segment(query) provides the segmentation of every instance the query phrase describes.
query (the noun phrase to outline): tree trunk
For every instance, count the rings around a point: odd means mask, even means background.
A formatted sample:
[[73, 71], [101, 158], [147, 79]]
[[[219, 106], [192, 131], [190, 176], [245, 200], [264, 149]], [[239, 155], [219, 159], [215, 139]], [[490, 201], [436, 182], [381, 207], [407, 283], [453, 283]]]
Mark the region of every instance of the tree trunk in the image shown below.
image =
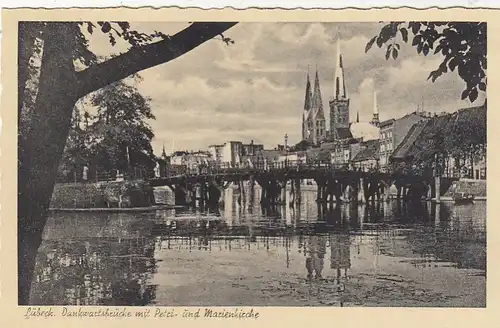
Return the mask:
[[36, 37], [36, 32], [39, 28], [39, 24], [32, 22], [19, 22], [18, 25], [18, 95], [18, 121], [21, 117], [21, 111], [23, 106], [24, 100], [24, 92], [28, 78], [29, 66], [29, 61], [32, 56], [33, 55]]
[[39, 89], [26, 137], [19, 140], [18, 205], [18, 301], [20, 305], [28, 304], [33, 273], [36, 261], [37, 250], [41, 243], [43, 230], [47, 219], [47, 215], [54, 186], [58, 165], [61, 158], [69, 131], [72, 112], [77, 99], [76, 92], [77, 88], [72, 57], [74, 24], [62, 23], [48, 23], [40, 76]]

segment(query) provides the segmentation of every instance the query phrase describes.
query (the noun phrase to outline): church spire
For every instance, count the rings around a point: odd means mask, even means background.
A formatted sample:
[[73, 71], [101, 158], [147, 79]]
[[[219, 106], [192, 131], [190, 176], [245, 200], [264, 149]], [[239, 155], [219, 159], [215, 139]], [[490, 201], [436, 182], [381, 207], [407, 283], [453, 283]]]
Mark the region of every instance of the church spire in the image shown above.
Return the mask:
[[308, 111], [311, 109], [311, 105], [312, 95], [310, 79], [309, 75], [309, 71], [308, 70], [307, 76], [306, 89], [305, 94], [304, 111]]
[[373, 116], [371, 124], [378, 127], [379, 125], [379, 116], [377, 100], [377, 93], [378, 92], [374, 91], [373, 98]]
[[357, 114], [356, 123], [359, 123], [360, 122], [359, 117], [359, 111], [358, 109]]
[[340, 50], [340, 36], [338, 36], [337, 43], [337, 59], [335, 71], [335, 87], [334, 98], [337, 99], [346, 99], [348, 98], [347, 93], [345, 86], [344, 71], [341, 51]]
[[[316, 70], [314, 86], [314, 89], [312, 101], [312, 107], [314, 111], [315, 118], [323, 118], [324, 114], [323, 107], [321, 92], [320, 87], [319, 76], [317, 68]], [[317, 116], [321, 116], [322, 117], [317, 117]]]

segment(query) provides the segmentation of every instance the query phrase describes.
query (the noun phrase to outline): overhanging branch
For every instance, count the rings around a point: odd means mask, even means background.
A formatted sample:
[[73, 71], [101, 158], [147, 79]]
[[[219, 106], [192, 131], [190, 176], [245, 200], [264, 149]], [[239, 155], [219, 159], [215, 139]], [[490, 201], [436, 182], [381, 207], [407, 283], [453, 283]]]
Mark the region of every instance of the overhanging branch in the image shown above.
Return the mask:
[[188, 52], [207, 41], [221, 34], [236, 24], [235, 22], [210, 22], [206, 23], [193, 23], [190, 26], [167, 39], [143, 46], [131, 49], [125, 53], [99, 64], [94, 65], [78, 73], [77, 76], [79, 83], [78, 97], [82, 97], [105, 86], [138, 72], [170, 61]]

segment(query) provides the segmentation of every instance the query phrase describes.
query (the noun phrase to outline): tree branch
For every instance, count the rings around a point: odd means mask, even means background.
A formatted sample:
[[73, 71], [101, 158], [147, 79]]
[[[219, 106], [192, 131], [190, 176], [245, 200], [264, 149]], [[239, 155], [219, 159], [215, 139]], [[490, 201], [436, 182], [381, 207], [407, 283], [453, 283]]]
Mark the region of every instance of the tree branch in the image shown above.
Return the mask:
[[161, 41], [139, 47], [132, 48], [127, 52], [102, 63], [94, 65], [78, 73], [79, 86], [78, 95], [82, 97], [105, 86], [138, 72], [170, 61], [186, 53], [214, 37], [219, 35], [236, 24], [236, 22], [210, 22], [206, 23], [194, 23], [185, 29], [172, 36]]

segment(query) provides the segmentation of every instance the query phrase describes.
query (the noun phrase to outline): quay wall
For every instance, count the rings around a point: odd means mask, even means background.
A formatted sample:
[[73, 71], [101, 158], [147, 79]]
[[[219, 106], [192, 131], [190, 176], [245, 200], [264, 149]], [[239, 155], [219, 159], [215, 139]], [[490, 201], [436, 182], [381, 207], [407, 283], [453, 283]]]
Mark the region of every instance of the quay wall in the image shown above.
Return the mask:
[[86, 183], [56, 183], [52, 196], [50, 208], [116, 208], [121, 207], [125, 208], [136, 207], [147, 207], [155, 204], [153, 189], [147, 182], [141, 181], [107, 181], [109, 182]]
[[458, 181], [453, 182], [449, 189], [448, 189], [444, 195], [446, 197], [451, 197], [457, 192], [462, 192], [474, 195], [477, 198], [486, 198], [487, 194], [487, 184], [486, 180], [461, 179]]

